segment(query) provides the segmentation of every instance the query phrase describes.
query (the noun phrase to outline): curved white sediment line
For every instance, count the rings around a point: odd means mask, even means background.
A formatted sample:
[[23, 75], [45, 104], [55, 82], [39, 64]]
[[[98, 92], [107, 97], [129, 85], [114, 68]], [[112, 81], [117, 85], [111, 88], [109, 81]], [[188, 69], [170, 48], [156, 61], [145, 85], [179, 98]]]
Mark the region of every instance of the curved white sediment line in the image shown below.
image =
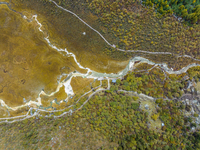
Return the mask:
[[[134, 65], [136, 61], [140, 61], [142, 63], [147, 63], [152, 65], [159, 66], [167, 72], [167, 73], [172, 74], [180, 74], [186, 72], [187, 70], [188, 69], [195, 66], [200, 66], [199, 64], [191, 64], [177, 71], [174, 71], [168, 68], [167, 66], [168, 65], [164, 63], [160, 64], [157, 64], [145, 58], [139, 57], [135, 57], [129, 61], [129, 63], [126, 68], [122, 71], [116, 74], [112, 74], [100, 73], [93, 71], [88, 68], [83, 67], [77, 60], [75, 55], [73, 53], [69, 52], [68, 52], [66, 48], [65, 49], [57, 48], [56, 46], [52, 45], [48, 37], [43, 38], [46, 40], [49, 45], [50, 46], [58, 51], [63, 51], [74, 58], [74, 60], [81, 69], [86, 69], [87, 71], [87, 73], [86, 74], [76, 73], [72, 73], [67, 76], [70, 77], [68, 80], [60, 82], [55, 92], [50, 93], [52, 94], [47, 94], [43, 91], [41, 91], [37, 99], [38, 102], [32, 101], [30, 101], [24, 105], [12, 108], [11, 108], [5, 104], [6, 103], [2, 100], [0, 100], [1, 104], [2, 105], [9, 109], [15, 110], [22, 107], [28, 106], [32, 104], [34, 104], [38, 106], [42, 105], [40, 95], [52, 96], [53, 95], [57, 92], [58, 92], [60, 88], [64, 85], [66, 88], [65, 87], [65, 92], [70, 95], [71, 94], [73, 94], [73, 92], [72, 88], [70, 84], [71, 78], [74, 77], [78, 76], [96, 79], [99, 79], [103, 77], [108, 79], [108, 89], [110, 88], [110, 84], [109, 79], [118, 78], [119, 78], [127, 74], [128, 71], [133, 69], [133, 65]], [[44, 33], [42, 29], [42, 25], [37, 19], [37, 15], [33, 15], [32, 20], [34, 17], [34, 19], [37, 23], [39, 26], [38, 30], [43, 33]], [[27, 114], [27, 115], [18, 116], [14, 117], [9, 117], [9, 119], [16, 118], [24, 117], [25, 116], [29, 118], [33, 116], [28, 115], [29, 111], [30, 113], [30, 108]], [[38, 111], [51, 112], [63, 111], [64, 110], [45, 111], [47, 110], [41, 109], [37, 109]], [[166, 52], [153, 52], [156, 54], [170, 54], [172, 53]], [[92, 94], [90, 95], [92, 95], [99, 91], [104, 90], [108, 90], [106, 89], [101, 88]], [[84, 96], [91, 92], [91, 89], [90, 91], [85, 93]], [[191, 59], [191, 56], [185, 55], [183, 56], [186, 57], [190, 57]], [[66, 108], [66, 109], [71, 107], [75, 105], [72, 105]], [[111, 47], [112, 45], [108, 43]], [[126, 51], [121, 49], [120, 49], [122, 51]], [[0, 118], [1, 119], [6, 119], [4, 118]], [[95, 32], [97, 31], [95, 30], [94, 30]], [[89, 100], [88, 98], [87, 102]], [[82, 104], [81, 108], [83, 106]], [[98, 31], [97, 32], [100, 34]], [[91, 73], [90, 75], [88, 74]], [[85, 101], [84, 104], [86, 103]]]
[[[188, 69], [193, 67], [200, 66], [200, 64], [195, 63], [191, 64], [190, 64], [187, 66], [182, 68], [182, 69], [175, 71], [167, 67], [169, 66], [165, 63], [155, 63], [151, 61], [148, 60], [148, 59], [141, 57], [133, 57], [135, 58], [131, 59], [131, 65], [134, 65], [134, 63], [140, 61], [140, 63], [146, 63], [150, 65], [153, 65], [158, 66], [163, 69], [169, 74], [180, 74], [185, 73]], [[131, 69], [131, 66], [130, 67]]]
[[[26, 114], [26, 115], [17, 116], [13, 117], [4, 118], [0, 118], [0, 120], [5, 120], [0, 122], [1, 123], [5, 122], [8, 123], [12, 123], [18, 121], [22, 121], [29, 118], [33, 117], [37, 115], [39, 115], [40, 110], [42, 112], [46, 112], [50, 113], [63, 111], [69, 108], [74, 106], [74, 104], [72, 105], [71, 105], [63, 109], [59, 110], [48, 111], [43, 109], [37, 108], [33, 108], [31, 107]], [[102, 81], [100, 81], [100, 85], [85, 93], [77, 100], [75, 104], [76, 104], [77, 104], [82, 97], [88, 94], [94, 90], [96, 89], [101, 90], [103, 89], [99, 87], [103, 86], [102, 85]], [[74, 112], [71, 108], [69, 111], [65, 112], [62, 114], [58, 116], [54, 116], [56, 119], [56, 117], [60, 117], [64, 115], [69, 113], [72, 114]], [[32, 110], [30, 109], [35, 110], [37, 111], [32, 115], [29, 115], [29, 112]], [[7, 120], [10, 119], [15, 119], [17, 120], [7, 121]], [[81, 107], [86, 103], [85, 101], [82, 106], [81, 104]], [[96, 90], [95, 94], [97, 92]], [[93, 92], [92, 96], [94, 94]], [[21, 118], [23, 119], [18, 119]], [[25, 118], [22, 118], [23, 117]]]
[[[29, 110], [26, 115], [17, 116], [13, 117], [5, 118], [0, 118], [0, 120], [5, 120], [0, 122], [1, 123], [5, 122], [8, 123], [12, 123], [18, 121], [22, 121], [26, 119], [31, 118], [37, 115], [39, 115], [39, 111], [46, 112], [50, 112], [48, 113], [54, 112], [58, 112], [66, 110], [66, 109], [71, 107], [75, 105], [70, 105], [70, 106], [61, 110], [47, 111], [42, 109], [38, 109], [32, 108], [33, 109], [38, 111], [36, 112], [32, 115], [29, 115], [29, 113], [31, 109], [31, 108]], [[106, 90], [106, 89], [99, 88], [102, 84], [102, 82], [99, 83], [101, 84], [97, 87], [92, 89], [92, 90], [89, 91], [82, 95], [75, 104], [77, 104], [79, 102], [80, 98], [81, 98], [86, 95], [93, 91], [93, 90], [98, 88], [99, 89], [90, 95], [89, 97], [77, 110], [81, 109], [93, 95], [97, 92], [104, 90]], [[74, 112], [71, 108], [69, 111], [65, 112], [60, 115], [56, 116], [53, 117], [55, 118], [60, 117], [66, 114], [70, 114], [70, 115]], [[8, 119], [16, 119], [16, 120], [8, 121]], [[21, 118], [23, 119], [17, 119], [15, 118]], [[44, 117], [46, 117], [45, 115]], [[23, 116], [24, 118], [22, 118]]]
[[[172, 74], [180, 74], [185, 72], [190, 68], [196, 66], [200, 66], [199, 64], [191, 64], [186, 67], [183, 68], [177, 71], [174, 71], [168, 68], [166, 64], [157, 64], [153, 62], [148, 60], [148, 59], [140, 57], [136, 57], [132, 59], [129, 64], [132, 66], [136, 61], [140, 61], [140, 63], [145, 63], [156, 66], [159, 66], [164, 69], [167, 73]], [[108, 84], [108, 89], [99, 88], [101, 85], [98, 87], [99, 89], [91, 94], [87, 100], [82, 104], [80, 108], [76, 109], [78, 110], [81, 109], [90, 98], [96, 93], [100, 91], [104, 91], [110, 89], [110, 84], [109, 79], [112, 79], [108, 77], [107, 76]], [[73, 106], [75, 105], [72, 105], [64, 109], [60, 110], [49, 111], [42, 109], [37, 109], [38, 111], [47, 112], [55, 112], [64, 111], [64, 110]], [[17, 118], [30, 116], [29, 114], [28, 116], [29, 111], [27, 114], [27, 115], [18, 116], [14, 117], [4, 118], [0, 118], [2, 120], [9, 119], [13, 119]], [[92, 90], [89, 91], [85, 93], [80, 97], [76, 103], [80, 100], [80, 98], [92, 92]], [[151, 99], [155, 99], [152, 97], [148, 96], [144, 94], [138, 94], [141, 96], [146, 97]], [[70, 77], [75, 76], [82, 76], [86, 74], [73, 73], [75, 74]], [[119, 91], [126, 92], [131, 92], [137, 94], [137, 92], [121, 90], [117, 90]], [[65, 114], [69, 112], [66, 112], [59, 116], [59, 117], [63, 116]], [[39, 95], [42, 94], [48, 95], [42, 91]], [[126, 68], [133, 68], [128, 65], [127, 66]], [[61, 82], [60, 85], [64, 83], [65, 82]], [[113, 74], [111, 75], [115, 76], [117, 75]], [[121, 74], [122, 77], [125, 74]], [[52, 95], [52, 94], [53, 93], [49, 94]], [[89, 75], [88, 78], [90, 77]], [[104, 73], [103, 75], [105, 75]], [[33, 109], [35, 109], [34, 107]], [[27, 117], [29, 118], [31, 117]], [[29, 110], [30, 112], [30, 109]]]
[[[140, 63], [145, 63], [156, 66], [159, 66], [167, 72], [167, 73], [172, 74], [181, 74], [185, 72], [190, 68], [196, 66], [200, 66], [199, 64], [191, 64], [177, 71], [174, 71], [168, 68], [167, 66], [168, 65], [164, 63], [160, 64], [157, 64], [153, 62], [148, 60], [148, 59], [141, 57], [134, 57], [129, 63], [125, 69], [121, 72], [117, 74], [110, 74], [102, 73], [92, 72], [92, 74], [87, 76], [87, 78], [98, 78], [103, 76], [107, 78], [108, 80], [108, 88], [110, 88], [110, 86], [109, 77], [110, 79], [115, 78], [119, 78], [125, 75], [132, 67], [136, 61], [140, 61]], [[66, 93], [70, 94], [70, 91], [72, 95], [72, 87], [71, 89], [70, 88], [70, 80], [66, 80], [68, 81], [64, 82], [59, 83], [59, 84], [56, 91], [48, 95], [49, 94], [44, 93], [44, 91], [41, 91], [37, 99], [38, 101], [39, 102], [31, 101], [30, 101], [24, 105], [12, 108], [8, 107], [3, 100], [0, 101], [2, 105], [9, 109], [16, 110], [19, 108], [23, 107], [28, 105], [35, 104], [39, 106], [41, 105], [41, 100], [40, 95], [43, 94], [41, 95], [51, 96], [55, 94], [55, 93], [59, 91], [59, 90], [63, 85], [71, 90], [68, 90], [66, 90]], [[70, 79], [74, 76], [74, 77], [79, 76], [85, 76], [85, 74], [77, 73], [72, 73]], [[49, 111], [43, 110], [44, 111], [48, 112]], [[69, 74], [68, 76], [70, 76]]]
[[25, 117], [30, 116], [28, 115], [31, 109], [29, 109], [27, 113], [26, 114], [26, 115], [17, 116], [13, 117], [4, 118], [0, 118], [0, 120], [13, 119]]
[[[79, 98], [75, 103], [76, 105], [80, 100], [80, 99], [94, 90], [96, 89], [100, 90], [98, 89], [104, 89], [99, 87], [103, 86], [102, 85], [102, 82], [100, 82], [100, 85], [96, 87], [85, 93], [81, 96]], [[45, 112], [58, 112], [63, 111], [69, 108], [74, 106], [74, 104], [71, 105], [63, 109], [59, 110], [47, 111], [49, 110], [40, 109], [38, 108], [37, 110]], [[96, 92], [96, 91], [95, 90], [95, 92]], [[34, 107], [34, 109], [35, 109], [35, 108]]]
[[7, 108], [8, 110], [12, 110], [15, 111], [20, 108], [27, 106], [35, 105], [39, 106], [43, 104], [41, 104], [41, 100], [40, 96], [43, 92], [42, 90], [39, 94], [37, 100], [36, 98], [37, 102], [35, 101], [30, 100], [30, 101], [23, 105], [15, 107], [10, 107], [6, 104], [5, 103], [1, 98], [0, 101], [1, 106]]

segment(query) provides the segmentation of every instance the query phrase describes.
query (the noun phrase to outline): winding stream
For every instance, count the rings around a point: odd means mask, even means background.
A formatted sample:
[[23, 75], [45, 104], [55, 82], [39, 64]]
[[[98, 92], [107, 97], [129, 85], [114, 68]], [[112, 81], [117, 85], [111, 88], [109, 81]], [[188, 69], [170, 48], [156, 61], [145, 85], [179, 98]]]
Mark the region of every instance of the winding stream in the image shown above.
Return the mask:
[[[71, 79], [74, 77], [78, 77], [94, 79], [103, 80], [108, 80], [108, 89], [111, 89], [110, 88], [110, 79], [114, 79], [121, 78], [126, 75], [129, 71], [133, 70], [135, 62], [146, 63], [150, 65], [153, 65], [153, 67], [158, 66], [163, 69], [166, 73], [171, 74], [181, 74], [186, 72], [189, 68], [197, 66], [200, 66], [200, 64], [194, 63], [187, 66], [177, 71], [173, 71], [172, 69], [168, 68], [167, 64], [163, 63], [155, 63], [145, 58], [141, 57], [135, 57], [130, 60], [125, 69], [117, 73], [109, 73], [111, 74], [97, 72], [92, 70], [89, 68], [83, 66], [77, 61], [76, 57], [73, 53], [68, 51], [67, 48], [63, 49], [59, 48], [52, 44], [48, 36], [44, 38], [45, 39], [49, 46], [56, 50], [60, 52], [65, 52], [68, 56], [73, 57], [74, 60], [79, 67], [79, 68], [87, 70], [87, 73], [72, 72], [68, 74], [67, 78], [60, 82], [59, 83], [57, 87], [56, 91], [53, 92], [49, 94], [47, 94], [42, 90], [38, 95], [38, 99], [37, 97], [36, 101], [31, 100], [23, 105], [15, 107], [10, 107], [1, 99], [0, 98], [0, 103], [2, 107], [6, 107], [9, 110], [16, 110], [23, 107], [28, 106], [30, 107], [30, 108], [26, 115], [19, 116], [6, 118], [0, 118], [0, 120], [5, 120], [6, 123], [8, 121], [4, 119], [6, 119], [27, 118], [38, 115], [38, 111], [53, 112], [63, 111], [61, 110], [49, 111], [45, 110], [46, 108], [41, 106], [43, 105], [42, 104], [40, 96], [42, 95], [51, 96], [58, 92], [60, 88], [64, 86], [67, 97], [64, 101], [67, 102], [70, 97], [74, 95], [73, 89], [71, 85]], [[109, 43], [98, 31], [94, 29], [85, 22], [74, 13], [58, 5], [56, 2], [52, 1], [56, 6], [72, 14], [78, 18], [95, 32], [96, 32], [103, 38], [106, 43], [113, 47], [115, 47], [115, 46]], [[94, 89], [98, 89], [94, 92], [93, 93], [93, 89], [91, 90], [85, 93], [80, 97], [76, 103], [80, 100], [80, 98], [90, 93], [92, 93], [79, 109], [83, 107], [92, 96], [96, 93], [100, 91], [107, 90], [107, 89], [101, 88], [101, 85]], [[136, 50], [127, 50], [125, 51], [132, 52], [137, 52], [135, 51], [153, 54], [172, 54], [168, 52], [152, 52]], [[38, 30], [43, 33], [44, 33], [42, 29], [42, 24], [38, 21], [37, 16], [38, 15], [33, 15], [31, 20], [36, 22], [39, 25]], [[0, 2], [0, 4], [6, 4], [9, 8], [10, 9], [15, 12], [14, 10], [9, 7], [9, 3], [4, 2]], [[63, 115], [69, 113], [70, 115], [73, 111], [71, 108], [71, 110], [62, 114]], [[32, 104], [36, 105], [40, 108], [34, 108], [29, 106]], [[193, 59], [191, 56], [185, 55], [177, 57], [189, 57]], [[32, 115], [32, 110], [38, 110], [33, 114]], [[24, 19], [28, 18], [20, 13]], [[63, 102], [63, 101], [59, 102], [55, 102], [59, 104]], [[124, 51], [126, 50], [119, 49], [117, 50]], [[75, 105], [72, 105], [67, 108], [69, 108]], [[151, 97], [147, 96], [148, 98], [153, 98]], [[146, 96], [146, 95], [143, 94], [143, 96]], [[31, 115], [28, 114], [31, 112]], [[50, 103], [54, 102], [56, 101], [53, 101]]]

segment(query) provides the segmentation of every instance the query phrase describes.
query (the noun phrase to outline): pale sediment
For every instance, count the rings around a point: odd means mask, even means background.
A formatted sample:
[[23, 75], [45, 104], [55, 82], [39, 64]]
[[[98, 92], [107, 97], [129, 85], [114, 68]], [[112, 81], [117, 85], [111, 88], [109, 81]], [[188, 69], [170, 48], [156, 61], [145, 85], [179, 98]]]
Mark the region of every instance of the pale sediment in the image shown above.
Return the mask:
[[[125, 69], [117, 73], [102, 73], [94, 71], [87, 67], [82, 66], [78, 61], [75, 54], [71, 52], [68, 52], [67, 48], [62, 49], [57, 47], [51, 43], [49, 38], [48, 36], [44, 38], [50, 47], [58, 51], [59, 52], [65, 52], [68, 56], [73, 57], [74, 60], [78, 67], [87, 71], [87, 73], [80, 73], [77, 71], [75, 72], [71, 72], [66, 79], [60, 82], [59, 83], [55, 91], [49, 94], [46, 94], [43, 90], [39, 93], [38, 97], [35, 102], [31, 100], [25, 104], [20, 106], [15, 107], [11, 107], [7, 106], [5, 102], [2, 100], [0, 100], [1, 106], [5, 107], [10, 110], [16, 110], [23, 107], [27, 106], [36, 105], [37, 107], [42, 106], [42, 102], [40, 96], [42, 95], [51, 96], [58, 92], [61, 87], [65, 86], [65, 91], [67, 95], [66, 99], [64, 100], [68, 101], [69, 97], [73, 96], [75, 94], [71, 85], [71, 81], [72, 77], [76, 77], [79, 76], [84, 78], [99, 79], [97, 80], [107, 79], [108, 81], [108, 89], [110, 89], [110, 84], [109, 80], [112, 79], [121, 78], [134, 68], [135, 62], [140, 61], [140, 63], [146, 63], [150, 65], [158, 66], [163, 69], [163, 70], [169, 74], [180, 74], [184, 73], [190, 68], [196, 66], [200, 66], [199, 64], [191, 64], [177, 71], [173, 71], [172, 69], [168, 68], [167, 64], [163, 63], [159, 64], [160, 63], [155, 63], [145, 58], [141, 57], [135, 57], [131, 59]], [[39, 26], [38, 30], [43, 33], [44, 33], [42, 29], [42, 25], [37, 19], [37, 15], [33, 15], [32, 17], [36, 22]], [[159, 52], [155, 52], [155, 54], [168, 54], [170, 53]], [[82, 95], [86, 95], [93, 91], [91, 90], [87, 92]], [[104, 39], [109, 45], [113, 47], [112, 43], [111, 45], [104, 37]], [[153, 99], [153, 98], [143, 94], [140, 96], [144, 96]], [[106, 90], [101, 88], [96, 91]], [[151, 52], [141, 51], [140, 52], [149, 53]], [[88, 101], [91, 96], [90, 96], [84, 104]], [[44, 111], [46, 110], [38, 109], [40, 111]], [[27, 16], [22, 18], [27, 19]], [[28, 112], [32, 109], [34, 108], [30, 108]], [[123, 51], [125, 50], [117, 49]], [[128, 51], [131, 52], [131, 50]], [[103, 38], [101, 35], [100, 36]], [[186, 57], [188, 56], [183, 56]], [[61, 103], [64, 101], [60, 102]]]

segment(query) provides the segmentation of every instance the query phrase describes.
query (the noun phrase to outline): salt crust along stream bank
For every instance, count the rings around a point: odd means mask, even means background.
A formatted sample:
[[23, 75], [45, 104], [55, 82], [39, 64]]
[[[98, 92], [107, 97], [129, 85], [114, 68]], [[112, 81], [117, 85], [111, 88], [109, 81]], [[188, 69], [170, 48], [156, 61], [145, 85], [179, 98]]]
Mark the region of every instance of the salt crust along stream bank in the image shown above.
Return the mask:
[[[19, 116], [7, 118], [0, 118], [0, 120], [5, 119], [13, 119], [22, 117], [26, 117], [28, 118], [36, 115], [37, 113], [29, 117], [29, 112], [33, 110], [31, 109], [36, 109], [29, 106], [32, 104], [39, 106], [43, 105], [42, 104], [40, 96], [41, 95], [51, 96], [58, 92], [61, 87], [64, 86], [65, 88], [65, 92], [66, 92], [68, 96], [65, 100], [67, 102], [70, 96], [75, 95], [71, 86], [71, 81], [72, 77], [75, 77], [80, 76], [84, 78], [89, 78], [101, 80], [106, 79], [108, 80], [108, 86], [109, 84], [109, 79], [112, 79], [121, 78], [134, 68], [134, 66], [135, 62], [146, 63], [151, 65], [158, 66], [164, 70], [166, 72], [170, 74], [181, 74], [185, 72], [190, 68], [196, 66], [200, 66], [199, 64], [194, 63], [187, 66], [177, 71], [173, 71], [173, 70], [168, 68], [167, 64], [164, 63], [158, 64], [148, 60], [148, 59], [141, 57], [135, 57], [131, 59], [125, 69], [118, 73], [117, 74], [113, 73], [109, 74], [105, 73], [101, 73], [93, 71], [91, 69], [84, 67], [77, 61], [76, 57], [73, 53], [69, 52], [68, 52], [66, 48], [65, 49], [59, 48], [51, 44], [51, 43], [48, 36], [44, 38], [49, 45], [49, 46], [58, 51], [62, 51], [64, 52], [70, 57], [72, 56], [77, 65], [82, 69], [88, 70], [86, 74], [85, 74], [77, 72], [72, 72], [68, 74], [67, 78], [60, 82], [59, 83], [55, 92], [50, 93], [52, 94], [47, 94], [43, 91], [41, 91], [38, 95], [38, 97], [35, 102], [31, 100], [25, 104], [20, 106], [14, 107], [8, 107], [4, 101], [0, 99], [1, 106], [6, 108], [10, 110], [16, 110], [23, 107], [27, 106], [31, 107], [30, 108], [26, 115]], [[37, 20], [37, 15], [33, 15], [31, 19], [32, 21], [36, 21], [39, 26], [38, 30], [43, 33], [44, 33], [42, 29], [41, 30], [42, 24]], [[104, 90], [106, 90], [98, 87], [99, 89], [96, 91]], [[93, 91], [89, 91], [82, 95], [85, 95], [89, 93]], [[24, 19], [27, 19], [27, 16], [23, 16]], [[45, 111], [47, 110], [38, 109], [41, 111]], [[152, 99], [152, 97], [147, 96], [147, 97]], [[55, 112], [53, 111], [46, 111], [49, 112]], [[146, 96], [144, 94], [140, 96]], [[72, 113], [72, 110], [70, 110], [70, 113]], [[0, 3], [1, 4], [6, 4], [4, 3]], [[97, 92], [94, 92], [92, 95]]]

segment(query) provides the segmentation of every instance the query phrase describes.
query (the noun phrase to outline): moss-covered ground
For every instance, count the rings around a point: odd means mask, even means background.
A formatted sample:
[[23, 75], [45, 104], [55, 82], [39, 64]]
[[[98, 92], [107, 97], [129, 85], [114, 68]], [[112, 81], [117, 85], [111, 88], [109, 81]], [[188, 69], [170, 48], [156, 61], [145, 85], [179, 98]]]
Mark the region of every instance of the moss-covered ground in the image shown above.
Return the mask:
[[[146, 8], [137, 1], [127, 0], [106, 1], [90, 0], [65, 1], [57, 0], [58, 4], [76, 13], [104, 36], [118, 47], [125, 49], [138, 49], [153, 52], [170, 52], [174, 55], [156, 55], [140, 53], [120, 52], [115, 49], [109, 48], [99, 35], [90, 29], [72, 15], [58, 8], [48, 1], [34, 0], [11, 0], [11, 7], [30, 18], [34, 14], [38, 14], [38, 19], [43, 25], [44, 34], [38, 31], [38, 26], [35, 21], [29, 22], [16, 13], [12, 11], [5, 5], [0, 5], [0, 51], [2, 58], [0, 62], [0, 81], [2, 88], [0, 92], [0, 98], [5, 100], [9, 106], [17, 106], [23, 104], [23, 96], [28, 100], [36, 98], [42, 89], [48, 94], [56, 90], [58, 76], [75, 71], [84, 72], [75, 63], [72, 57], [66, 57], [64, 53], [60, 53], [48, 46], [43, 36], [48, 35], [52, 43], [58, 47], [65, 48], [76, 55], [79, 62], [84, 66], [100, 72], [115, 73], [123, 69], [128, 63], [129, 58], [136, 56], [142, 56], [156, 62], [164, 62], [174, 69], [179, 69], [191, 63], [199, 63], [190, 58], [178, 57], [185, 54], [199, 59], [199, 35], [199, 25], [194, 25], [190, 27], [183, 23], [179, 22], [170, 14], [163, 16], [156, 14], [152, 8]], [[199, 125], [194, 120], [194, 116], [184, 116], [185, 106], [177, 100], [183, 95], [188, 81], [199, 81], [200, 75], [200, 67], [194, 67], [179, 75], [168, 74], [159, 68], [137, 62], [134, 69], [122, 78], [112, 82], [108, 80], [102, 80], [103, 90], [90, 97], [91, 92], [82, 97], [84, 93], [100, 85], [101, 81], [79, 77], [72, 77], [72, 87], [76, 93], [68, 103], [53, 103], [52, 107], [63, 109], [73, 104], [73, 108], [68, 108], [62, 112], [41, 112], [37, 116], [21, 121], [0, 124], [0, 149], [7, 149], [106, 149], [153, 149], [157, 150], [200, 149], [200, 138]], [[45, 106], [56, 97], [59, 102], [67, 96], [63, 87], [53, 97], [41, 96]], [[21, 115], [27, 113], [28, 107], [24, 107], [14, 112], [10, 112], [10, 116]], [[58, 116], [69, 109], [74, 109], [75, 113]], [[0, 115], [8, 115], [8, 111], [0, 106]], [[87, 99], [88, 101], [81, 109], [76, 111]], [[142, 92], [150, 97], [140, 95]], [[47, 115], [52, 117], [43, 117]]]

